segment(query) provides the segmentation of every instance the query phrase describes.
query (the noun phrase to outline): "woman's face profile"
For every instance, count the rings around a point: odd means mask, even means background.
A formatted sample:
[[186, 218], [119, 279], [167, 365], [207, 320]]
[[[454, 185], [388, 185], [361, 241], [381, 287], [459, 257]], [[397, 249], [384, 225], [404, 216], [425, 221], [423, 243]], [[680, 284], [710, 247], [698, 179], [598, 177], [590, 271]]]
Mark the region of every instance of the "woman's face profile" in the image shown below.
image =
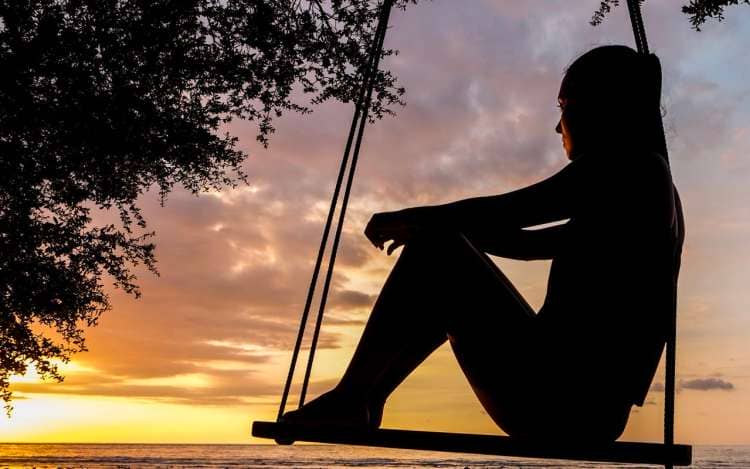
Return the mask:
[[585, 121], [587, 112], [582, 106], [581, 93], [574, 85], [574, 80], [571, 79], [570, 74], [566, 74], [562, 81], [558, 95], [558, 107], [560, 111], [560, 118], [555, 128], [556, 132], [561, 135], [563, 147], [569, 160], [573, 161], [583, 152], [590, 142], [592, 135], [587, 134], [590, 127]]
[[566, 113], [566, 106], [569, 104], [568, 100], [560, 96], [558, 99], [558, 105], [561, 113], [559, 121], [555, 128], [557, 133], [561, 134], [563, 147], [570, 161], [574, 159], [573, 146], [573, 140], [570, 132], [569, 117]]

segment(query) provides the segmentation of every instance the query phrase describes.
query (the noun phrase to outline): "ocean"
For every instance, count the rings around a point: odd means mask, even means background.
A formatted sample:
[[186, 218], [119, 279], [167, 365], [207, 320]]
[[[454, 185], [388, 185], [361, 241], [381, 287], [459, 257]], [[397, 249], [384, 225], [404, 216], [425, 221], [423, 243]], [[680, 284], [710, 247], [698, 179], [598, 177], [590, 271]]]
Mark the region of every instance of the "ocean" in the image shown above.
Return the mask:
[[[143, 444], [41, 444], [8, 443], [0, 445], [0, 468], [148, 468], [261, 468], [265, 469], [284, 468], [454, 468], [544, 468], [551, 467], [582, 468], [659, 467], [611, 464], [599, 464], [549, 460], [526, 459], [430, 452], [356, 447], [350, 446], [310, 445], [279, 446], [273, 445], [191, 445]], [[693, 468], [750, 468], [750, 446], [694, 446]]]

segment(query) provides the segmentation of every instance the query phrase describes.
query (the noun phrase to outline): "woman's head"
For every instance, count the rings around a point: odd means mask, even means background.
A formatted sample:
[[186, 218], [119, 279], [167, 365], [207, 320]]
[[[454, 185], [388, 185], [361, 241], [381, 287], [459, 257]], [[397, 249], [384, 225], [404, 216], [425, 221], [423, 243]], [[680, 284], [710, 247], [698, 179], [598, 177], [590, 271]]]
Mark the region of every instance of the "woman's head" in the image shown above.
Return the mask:
[[659, 124], [660, 113], [661, 67], [658, 59], [654, 54], [643, 55], [626, 46], [613, 45], [594, 48], [580, 57], [566, 70], [558, 96], [562, 114], [556, 129], [563, 137], [563, 144], [570, 159], [602, 146], [621, 148], [639, 147], [661, 152], [658, 144], [661, 128]]

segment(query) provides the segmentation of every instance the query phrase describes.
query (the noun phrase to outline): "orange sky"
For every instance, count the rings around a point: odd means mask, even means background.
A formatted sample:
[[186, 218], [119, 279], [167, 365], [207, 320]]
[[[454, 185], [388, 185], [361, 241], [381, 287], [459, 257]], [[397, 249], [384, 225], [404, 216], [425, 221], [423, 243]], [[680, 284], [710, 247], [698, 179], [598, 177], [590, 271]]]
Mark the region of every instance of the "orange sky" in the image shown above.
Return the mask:
[[[111, 442], [253, 442], [248, 433], [251, 420], [274, 418], [350, 115], [350, 106], [327, 104], [308, 117], [290, 116], [281, 119], [268, 151], [256, 146], [252, 123], [235, 123], [231, 128], [251, 155], [245, 166], [250, 186], [194, 197], [178, 189], [163, 208], [151, 192], [142, 198], [144, 213], [157, 237], [160, 277], [140, 275], [143, 297], [138, 301], [111, 290], [114, 307], [88, 335], [90, 350], [66, 366], [66, 383], [41, 383], [32, 375], [17, 379], [13, 419], [0, 419], [0, 441]], [[407, 106], [367, 131], [313, 378], [313, 396], [331, 386], [344, 369], [378, 290], [394, 260], [369, 245], [360, 233], [372, 212], [511, 190], [550, 175], [566, 162], [555, 132], [557, 88], [565, 66], [592, 45], [632, 42], [624, 7], [620, 7], [597, 29], [586, 23], [599, 1], [467, 2], [458, 9], [455, 2], [436, 0], [394, 14], [386, 45], [402, 51], [387, 62], [407, 89]], [[750, 444], [750, 293], [746, 287], [750, 266], [750, 184], [750, 87], [744, 78], [750, 62], [745, 46], [750, 38], [750, 8], [730, 9], [727, 21], [694, 33], [679, 9], [682, 1], [648, 2], [645, 9], [649, 40], [664, 62], [666, 124], [674, 177], [684, 199], [688, 232], [681, 276], [678, 363], [677, 440], [692, 443]], [[386, 406], [385, 427], [492, 433], [499, 432], [478, 404], [447, 347], [440, 349], [398, 389]], [[664, 378], [659, 373], [645, 406], [632, 414], [624, 439], [660, 439]], [[533, 306], [540, 306], [545, 290], [548, 262], [497, 261]], [[600, 392], [592, 375], [590, 392]]]

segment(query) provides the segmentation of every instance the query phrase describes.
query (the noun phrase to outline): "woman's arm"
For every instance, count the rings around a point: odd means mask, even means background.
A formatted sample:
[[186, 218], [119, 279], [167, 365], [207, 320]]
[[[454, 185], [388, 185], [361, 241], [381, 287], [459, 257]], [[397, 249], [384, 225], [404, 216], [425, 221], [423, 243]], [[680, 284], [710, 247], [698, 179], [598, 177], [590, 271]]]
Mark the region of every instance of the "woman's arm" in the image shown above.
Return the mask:
[[593, 182], [592, 163], [585, 156], [570, 163], [557, 173], [539, 182], [523, 188], [503, 194], [465, 199], [443, 205], [428, 207], [420, 214], [416, 214], [419, 223], [435, 226], [451, 226], [463, 232], [472, 232], [490, 235], [503, 232], [572, 218], [589, 193]]
[[[518, 190], [498, 195], [465, 199], [443, 205], [415, 207], [393, 212], [374, 214], [364, 233], [381, 250], [389, 239], [395, 241], [389, 248], [389, 253], [417, 234], [427, 232], [461, 232], [470, 237], [487, 240], [497, 238], [499, 243], [509, 233], [516, 233], [517, 238], [530, 239], [526, 243], [536, 244], [547, 239], [540, 235], [520, 236], [523, 228], [572, 218], [579, 210], [582, 203], [597, 194], [593, 186], [598, 184], [594, 166], [597, 158], [589, 159], [583, 156], [569, 164], [559, 172], [540, 182]], [[550, 235], [560, 232], [553, 230]]]

